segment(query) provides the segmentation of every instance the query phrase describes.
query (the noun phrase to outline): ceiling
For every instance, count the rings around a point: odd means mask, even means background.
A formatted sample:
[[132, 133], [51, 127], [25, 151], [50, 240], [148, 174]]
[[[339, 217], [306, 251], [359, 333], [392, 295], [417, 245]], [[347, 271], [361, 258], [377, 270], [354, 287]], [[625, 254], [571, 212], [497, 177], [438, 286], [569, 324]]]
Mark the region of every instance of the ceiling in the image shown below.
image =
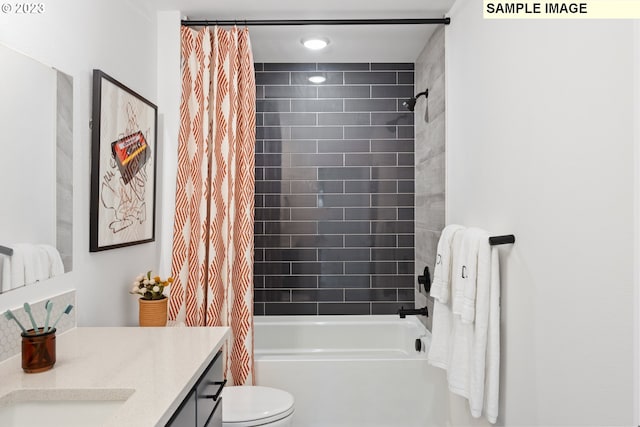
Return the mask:
[[[414, 62], [437, 25], [377, 25], [373, 26], [322, 26], [250, 27], [250, 34], [255, 62]], [[385, 18], [442, 18], [456, 0], [322, 0], [322, 5], [308, 0], [148, 0], [147, 6], [153, 10], [180, 10], [182, 16], [191, 19], [226, 20], [263, 19], [362, 19]], [[305, 49], [300, 42], [302, 38], [313, 35], [329, 38], [330, 44], [326, 49], [316, 52]]]

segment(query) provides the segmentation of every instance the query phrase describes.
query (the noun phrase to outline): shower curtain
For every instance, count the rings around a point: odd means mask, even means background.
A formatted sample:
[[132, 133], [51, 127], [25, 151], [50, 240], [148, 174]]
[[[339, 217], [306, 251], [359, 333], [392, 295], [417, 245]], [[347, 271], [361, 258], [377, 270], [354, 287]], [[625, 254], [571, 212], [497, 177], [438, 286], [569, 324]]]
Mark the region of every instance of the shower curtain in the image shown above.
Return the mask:
[[179, 134], [178, 163], [172, 261], [173, 282], [170, 292], [169, 318], [190, 326], [230, 326], [230, 337], [225, 346], [225, 375], [230, 385], [250, 385], [254, 383], [253, 348], [253, 265], [255, 114], [255, 77], [248, 29], [205, 28], [199, 31], [181, 27], [182, 69], [182, 93], [180, 109], [181, 120]]

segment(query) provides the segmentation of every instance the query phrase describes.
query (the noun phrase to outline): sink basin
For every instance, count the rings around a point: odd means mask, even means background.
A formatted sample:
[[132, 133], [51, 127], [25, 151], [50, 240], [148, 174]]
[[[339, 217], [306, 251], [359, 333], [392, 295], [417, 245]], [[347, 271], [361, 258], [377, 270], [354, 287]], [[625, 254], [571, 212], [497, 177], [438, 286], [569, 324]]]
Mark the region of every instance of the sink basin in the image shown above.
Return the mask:
[[12, 391], [0, 398], [0, 426], [31, 427], [55, 426], [80, 427], [101, 426], [135, 391], [131, 389], [24, 389]]

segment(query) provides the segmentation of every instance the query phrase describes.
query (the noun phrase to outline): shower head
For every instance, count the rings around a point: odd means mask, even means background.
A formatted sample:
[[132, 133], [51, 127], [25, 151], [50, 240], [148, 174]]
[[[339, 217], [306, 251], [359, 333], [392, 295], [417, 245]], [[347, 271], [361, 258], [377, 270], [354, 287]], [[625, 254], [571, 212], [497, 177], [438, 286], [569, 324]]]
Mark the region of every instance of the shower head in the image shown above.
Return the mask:
[[410, 98], [404, 101], [403, 104], [408, 110], [413, 112], [415, 108], [416, 103], [419, 97], [422, 96], [428, 97], [428, 89], [423, 92], [421, 92]]
[[404, 101], [403, 104], [409, 111], [413, 112], [417, 101], [416, 97], [412, 97], [409, 99]]

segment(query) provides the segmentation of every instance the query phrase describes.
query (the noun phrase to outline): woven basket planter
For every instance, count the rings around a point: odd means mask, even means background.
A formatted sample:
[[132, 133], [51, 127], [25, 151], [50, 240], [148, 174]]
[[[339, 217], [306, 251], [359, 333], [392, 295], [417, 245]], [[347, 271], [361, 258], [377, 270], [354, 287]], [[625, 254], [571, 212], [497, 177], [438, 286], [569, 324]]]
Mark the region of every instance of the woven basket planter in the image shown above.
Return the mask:
[[168, 298], [165, 298], [157, 300], [146, 300], [139, 298], [139, 325], [143, 327], [166, 326], [167, 320], [167, 308]]

